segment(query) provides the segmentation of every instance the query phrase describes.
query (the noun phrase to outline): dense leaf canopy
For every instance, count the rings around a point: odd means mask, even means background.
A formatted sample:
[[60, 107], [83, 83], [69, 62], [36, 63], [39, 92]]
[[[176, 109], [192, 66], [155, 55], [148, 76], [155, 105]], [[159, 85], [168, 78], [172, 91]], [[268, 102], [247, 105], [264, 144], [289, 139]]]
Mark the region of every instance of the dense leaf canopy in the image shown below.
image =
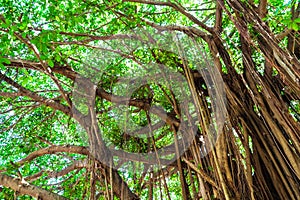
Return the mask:
[[172, 0], [127, 0], [103, 1], [89, 0], [77, 1], [1, 0], [0, 7], [0, 199], [208, 199], [297, 199], [300, 195], [300, 39], [300, 3], [294, 0], [285, 1], [273, 0], [206, 0], [202, 1]]

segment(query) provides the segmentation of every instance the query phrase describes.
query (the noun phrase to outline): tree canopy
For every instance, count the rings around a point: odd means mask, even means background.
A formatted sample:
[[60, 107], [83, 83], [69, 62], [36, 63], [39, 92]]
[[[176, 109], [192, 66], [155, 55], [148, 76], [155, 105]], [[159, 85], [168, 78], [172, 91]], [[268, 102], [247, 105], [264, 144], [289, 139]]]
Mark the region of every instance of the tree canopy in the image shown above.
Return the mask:
[[79, 1], [0, 0], [0, 195], [1, 199], [203, 199], [298, 199], [300, 195], [300, 39], [300, 2], [293, 0], [286, 1], [272, 0], [209, 0], [197, 1], [175, 0], [123, 0], [105, 1], [87, 0]]

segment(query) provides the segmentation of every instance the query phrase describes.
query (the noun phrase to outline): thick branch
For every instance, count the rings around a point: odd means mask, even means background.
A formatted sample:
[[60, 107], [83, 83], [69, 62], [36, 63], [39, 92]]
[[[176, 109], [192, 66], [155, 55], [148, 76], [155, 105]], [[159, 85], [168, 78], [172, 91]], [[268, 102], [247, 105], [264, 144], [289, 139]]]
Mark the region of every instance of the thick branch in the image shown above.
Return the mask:
[[222, 8], [219, 2], [216, 2], [217, 5], [216, 10], [216, 14], [215, 19], [216, 17], [215, 27], [214, 25], [215, 32], [220, 33], [222, 30]]
[[48, 200], [67, 200], [67, 198], [60, 196], [54, 193], [52, 193], [48, 191], [33, 185], [24, 184], [20, 179], [14, 178], [4, 174], [0, 174], [0, 185], [2, 185], [5, 187], [11, 188], [13, 190], [19, 192], [19, 193], [24, 195], [28, 195], [37, 199]]
[[126, 2], [133, 2], [145, 4], [155, 5], [162, 6], [166, 6], [171, 7], [187, 17], [188, 18], [193, 22], [198, 25], [202, 28], [206, 30], [211, 33], [213, 32], [213, 29], [209, 27], [202, 22], [197, 19], [196, 17], [189, 13], [181, 6], [177, 4], [173, 3], [169, 1], [165, 2], [158, 1], [144, 0], [123, 0]]
[[[135, 100], [125, 97], [114, 95], [107, 92], [103, 89], [98, 87], [96, 91], [96, 95], [104, 99], [113, 103], [126, 104], [140, 108], [144, 110], [149, 110], [150, 104], [147, 102], [140, 100]], [[7, 66], [12, 66], [14, 67], [31, 69], [41, 71], [43, 72], [43, 66], [39, 63], [29, 61], [21, 60], [10, 59], [11, 63]], [[53, 101], [53, 102], [45, 99], [28, 90], [26, 94], [30, 94], [29, 97], [39, 101], [55, 109], [63, 111], [65, 114], [70, 115], [70, 112], [67, 107], [59, 104]], [[167, 124], [172, 125], [179, 126], [179, 121], [174, 117], [170, 114], [165, 112], [161, 107], [156, 106], [151, 108], [152, 113], [157, 115], [164, 120]], [[78, 73], [69, 68], [57, 65], [55, 65], [52, 69], [53, 72], [61, 74], [74, 81], [82, 79]], [[10, 79], [10, 84], [14, 86], [12, 83], [13, 81]], [[77, 119], [81, 121], [83, 119]], [[21, 85], [17, 87], [22, 87]], [[8, 77], [5, 79], [9, 79]]]
[[267, 0], [260, 0], [259, 9], [259, 14], [261, 18], [262, 18], [266, 17], [267, 11]]
[[190, 27], [175, 25], [162, 26], [157, 24], [156, 23], [144, 20], [146, 24], [147, 24], [152, 27], [160, 31], [180, 31], [187, 34], [188, 35], [192, 37], [200, 37], [204, 39], [204, 40], [208, 40], [207, 39], [208, 34], [194, 27]]
[[35, 151], [30, 154], [25, 158], [16, 163], [19, 165], [22, 165], [27, 162], [31, 161], [36, 158], [47, 154], [54, 154], [60, 152], [72, 153], [76, 153], [80, 154], [89, 155], [89, 152], [87, 148], [82, 146], [67, 145], [65, 146], [52, 146]]
[[22, 95], [27, 96], [33, 99], [38, 102], [40, 102], [47, 106], [51, 107], [54, 109], [59, 110], [68, 115], [70, 115], [70, 110], [68, 107], [58, 103], [53, 100], [49, 99], [47, 99], [25, 88], [5, 75], [1, 73], [0, 74], [0, 79], [5, 81], [9, 84], [18, 89], [18, 93], [19, 93]]
[[50, 173], [47, 178], [55, 178], [63, 176], [76, 169], [80, 169], [88, 167], [87, 162], [88, 161], [85, 160], [81, 161], [73, 161], [75, 162], [71, 165], [61, 170], [62, 171], [52, 172]]

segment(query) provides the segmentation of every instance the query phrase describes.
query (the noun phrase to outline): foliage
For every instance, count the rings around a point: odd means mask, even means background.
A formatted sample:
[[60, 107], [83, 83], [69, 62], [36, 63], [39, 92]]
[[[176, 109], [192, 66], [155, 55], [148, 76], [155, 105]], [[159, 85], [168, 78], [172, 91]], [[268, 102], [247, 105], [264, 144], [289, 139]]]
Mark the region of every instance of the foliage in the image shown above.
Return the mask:
[[[299, 13], [300, 3], [295, 1], [201, 1], [146, 1], [138, 0], [110, 1], [78, 0], [60, 1], [49, 0], [45, 2], [37, 0], [20, 1], [2, 0], [0, 4], [0, 152], [0, 199], [29, 199], [33, 198], [52, 199], [106, 199], [110, 197], [117, 199], [272, 199], [295, 199], [300, 196], [299, 151], [300, 90], [299, 84], [300, 54], [299, 28], [300, 22]], [[25, 189], [19, 191], [14, 183]], [[20, 182], [24, 179], [30, 186]], [[15, 179], [7, 179], [6, 175]]]

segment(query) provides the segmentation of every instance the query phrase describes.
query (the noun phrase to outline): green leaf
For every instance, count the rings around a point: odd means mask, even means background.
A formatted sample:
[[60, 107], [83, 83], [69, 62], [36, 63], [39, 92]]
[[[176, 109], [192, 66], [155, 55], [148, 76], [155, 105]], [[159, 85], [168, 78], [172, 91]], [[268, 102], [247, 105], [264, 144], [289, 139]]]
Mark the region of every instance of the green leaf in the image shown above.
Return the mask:
[[57, 16], [55, 16], [56, 21], [59, 22], [60, 20], [61, 19]]
[[24, 31], [27, 27], [27, 23], [25, 22], [23, 22], [19, 27], [20, 30]]
[[54, 62], [52, 60], [48, 60], [48, 64], [50, 67], [54, 67]]
[[21, 34], [23, 38], [26, 38], [27, 33], [26, 32], [22, 32], [22, 34]]
[[289, 25], [291, 23], [291, 19], [285, 19], [281, 21], [283, 22], [282, 23], [286, 25]]
[[297, 18], [293, 20], [295, 21], [293, 22], [300, 23], [300, 18]]
[[0, 63], [11, 64], [10, 60], [6, 58], [2, 57], [1, 59], [0, 57]]
[[299, 25], [294, 21], [291, 26], [292, 29], [296, 31], [300, 30], [299, 29]]
[[60, 62], [61, 60], [61, 56], [57, 54], [56, 56], [55, 54], [55, 57], [56, 61]]

